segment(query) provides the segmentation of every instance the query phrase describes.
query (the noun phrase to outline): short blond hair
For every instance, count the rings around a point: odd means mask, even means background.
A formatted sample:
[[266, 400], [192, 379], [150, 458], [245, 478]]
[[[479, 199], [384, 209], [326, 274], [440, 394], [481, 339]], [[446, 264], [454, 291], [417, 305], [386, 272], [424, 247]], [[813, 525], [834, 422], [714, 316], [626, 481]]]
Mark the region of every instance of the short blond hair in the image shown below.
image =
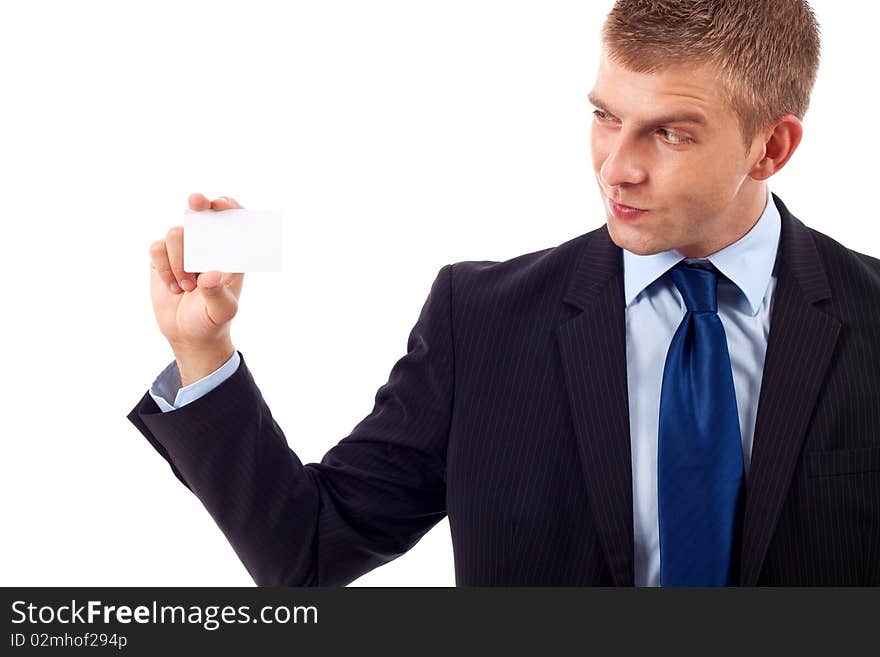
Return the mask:
[[809, 106], [810, 95], [817, 75], [820, 56], [820, 30], [813, 11], [806, 0], [617, 0], [601, 29], [603, 49], [610, 60], [629, 70], [640, 73], [654, 73], [675, 65], [707, 65], [719, 75], [722, 97], [738, 118], [741, 133], [747, 150], [756, 134], [784, 115], [792, 114], [802, 121]]

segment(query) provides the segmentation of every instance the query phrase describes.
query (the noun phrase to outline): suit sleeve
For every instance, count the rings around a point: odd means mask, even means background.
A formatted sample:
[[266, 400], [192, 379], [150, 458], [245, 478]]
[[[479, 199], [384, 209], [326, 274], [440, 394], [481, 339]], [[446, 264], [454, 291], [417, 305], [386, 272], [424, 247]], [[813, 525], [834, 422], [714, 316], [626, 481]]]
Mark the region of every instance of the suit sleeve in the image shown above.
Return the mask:
[[341, 586], [406, 552], [445, 515], [446, 450], [452, 408], [454, 363], [451, 325], [452, 265], [445, 265], [439, 272], [407, 341], [407, 353], [393, 365], [387, 382], [376, 392], [373, 410], [316, 463], [302, 464], [273, 418], [241, 354], [238, 369], [213, 390], [177, 410], [163, 413], [146, 392], [127, 417], [166, 461], [179, 481], [201, 500], [258, 586]]

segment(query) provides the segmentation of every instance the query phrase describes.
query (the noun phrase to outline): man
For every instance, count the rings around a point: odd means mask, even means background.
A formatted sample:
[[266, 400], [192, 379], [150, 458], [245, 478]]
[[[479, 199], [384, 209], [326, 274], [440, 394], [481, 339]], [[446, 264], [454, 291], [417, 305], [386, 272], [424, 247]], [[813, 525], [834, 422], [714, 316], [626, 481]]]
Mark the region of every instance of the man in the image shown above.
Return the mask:
[[[593, 90], [592, 160], [606, 212], [606, 224], [558, 246], [500, 262], [460, 262], [441, 267], [401, 357], [376, 395], [374, 410], [318, 462], [302, 465], [274, 420], [228, 331], [241, 291], [242, 274], [182, 272], [182, 230], [178, 227], [152, 245], [152, 301], [161, 328], [176, 356], [128, 416], [187, 487], [201, 499], [258, 585], [342, 585], [404, 553], [446, 514], [450, 519], [457, 585], [880, 585], [880, 260], [848, 249], [798, 220], [766, 183], [796, 152], [818, 65], [820, 37], [813, 13], [803, 0], [618, 0], [603, 27], [603, 52]], [[240, 207], [232, 200], [192, 195], [192, 209]]]

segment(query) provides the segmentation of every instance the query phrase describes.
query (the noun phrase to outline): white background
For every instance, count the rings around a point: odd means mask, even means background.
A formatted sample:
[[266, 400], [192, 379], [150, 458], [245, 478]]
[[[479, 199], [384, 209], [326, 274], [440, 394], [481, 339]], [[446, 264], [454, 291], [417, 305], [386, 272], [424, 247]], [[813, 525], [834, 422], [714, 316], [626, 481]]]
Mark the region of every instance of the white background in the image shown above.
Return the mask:
[[[605, 223], [589, 155], [590, 106], [585, 99], [596, 75], [599, 27], [612, 2], [373, 1], [120, 3], [121, 2], [4, 2], [0, 11], [0, 184], [5, 268], [0, 476], [3, 534], [0, 585], [162, 585], [251, 586], [253, 582], [200, 501], [185, 488], [126, 416], [173, 355], [154, 321], [149, 296], [149, 245], [181, 221], [190, 192], [233, 196], [248, 208], [282, 210], [286, 224], [284, 273], [247, 273], [232, 333], [287, 440], [304, 463], [316, 461], [371, 411], [376, 391], [386, 380], [441, 266], [462, 260], [502, 260], [559, 244]], [[880, 257], [875, 157], [880, 145], [875, 125], [878, 4], [812, 0], [824, 34], [822, 64], [797, 154], [769, 184], [800, 220], [858, 251]], [[448, 522], [442, 521], [405, 555], [357, 580], [354, 585], [453, 586], [455, 582]]]

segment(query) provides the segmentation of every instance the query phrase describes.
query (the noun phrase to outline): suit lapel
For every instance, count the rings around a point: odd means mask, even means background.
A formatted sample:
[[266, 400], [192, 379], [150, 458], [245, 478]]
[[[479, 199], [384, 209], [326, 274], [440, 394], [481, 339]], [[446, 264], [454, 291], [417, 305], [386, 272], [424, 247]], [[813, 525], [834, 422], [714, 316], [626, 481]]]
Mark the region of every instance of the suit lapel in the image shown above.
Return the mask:
[[613, 243], [605, 226], [593, 232], [586, 242], [563, 301], [584, 311], [557, 327], [556, 333], [561, 355], [578, 448], [594, 520], [615, 585], [632, 586], [634, 582], [634, 548], [631, 456], [626, 371], [625, 315], [622, 273], [622, 250]]
[[779, 209], [782, 223], [776, 266], [777, 281], [773, 296], [768, 340], [756, 419], [745, 510], [740, 577], [741, 586], [755, 586], [800, 454], [807, 426], [833, 353], [841, 325], [838, 320], [815, 307], [814, 303], [831, 297], [831, 290], [817, 250], [808, 228], [791, 213], [774, 193], [773, 199]]

